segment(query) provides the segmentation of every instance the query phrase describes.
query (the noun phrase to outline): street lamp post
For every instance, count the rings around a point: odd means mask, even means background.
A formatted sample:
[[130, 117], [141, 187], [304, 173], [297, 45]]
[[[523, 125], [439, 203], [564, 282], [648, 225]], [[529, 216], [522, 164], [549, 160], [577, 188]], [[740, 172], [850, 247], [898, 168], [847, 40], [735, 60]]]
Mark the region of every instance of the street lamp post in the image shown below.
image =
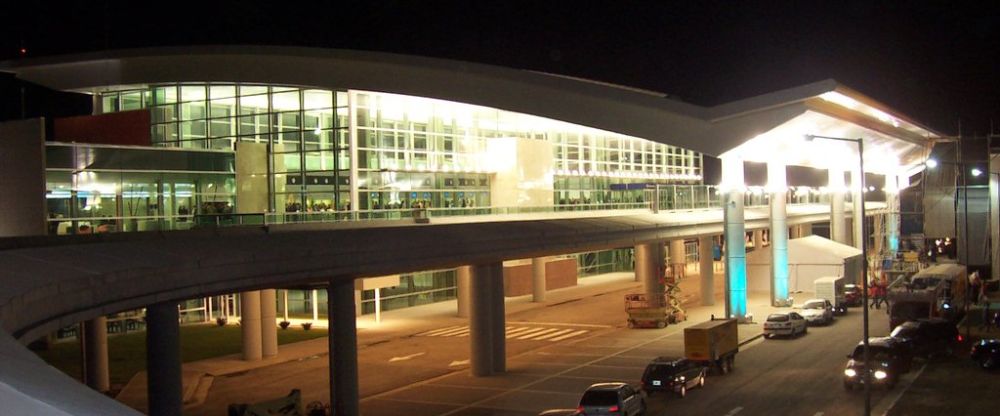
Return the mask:
[[807, 134], [805, 138], [808, 142], [817, 139], [821, 139], [857, 143], [859, 155], [860, 185], [862, 190], [860, 202], [861, 218], [855, 218], [855, 222], [861, 220], [862, 232], [862, 279], [863, 344], [863, 360], [864, 408], [864, 416], [870, 416], [871, 406], [871, 379], [869, 359], [869, 329], [868, 292], [869, 288], [868, 281], [868, 268], [867, 238], [864, 196], [865, 182], [864, 159], [864, 142], [863, 138], [854, 139], [823, 136]]

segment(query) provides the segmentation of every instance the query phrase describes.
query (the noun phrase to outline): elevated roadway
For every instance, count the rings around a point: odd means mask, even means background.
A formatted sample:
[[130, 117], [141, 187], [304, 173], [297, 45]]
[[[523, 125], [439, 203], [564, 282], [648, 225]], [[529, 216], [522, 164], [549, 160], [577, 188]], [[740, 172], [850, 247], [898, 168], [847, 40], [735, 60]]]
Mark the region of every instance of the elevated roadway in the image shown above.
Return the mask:
[[[9, 391], [71, 414], [113, 414], [116, 405], [49, 367], [13, 341], [27, 342], [59, 328], [99, 316], [164, 302], [263, 288], [272, 288], [399, 273], [488, 262], [630, 246], [648, 242], [722, 233], [722, 211], [717, 209], [652, 213], [645, 211], [563, 213], [434, 219], [429, 225], [409, 222], [302, 224], [224, 228], [183, 231], [0, 239], [0, 280], [0, 317], [5, 334], [0, 334], [0, 350], [6, 361], [17, 360], [17, 365], [4, 364], [0, 376], [0, 398]], [[789, 225], [829, 221], [828, 205], [796, 205], [788, 208]], [[746, 230], [768, 227], [767, 207], [746, 209]], [[869, 203], [871, 212], [883, 207]]]

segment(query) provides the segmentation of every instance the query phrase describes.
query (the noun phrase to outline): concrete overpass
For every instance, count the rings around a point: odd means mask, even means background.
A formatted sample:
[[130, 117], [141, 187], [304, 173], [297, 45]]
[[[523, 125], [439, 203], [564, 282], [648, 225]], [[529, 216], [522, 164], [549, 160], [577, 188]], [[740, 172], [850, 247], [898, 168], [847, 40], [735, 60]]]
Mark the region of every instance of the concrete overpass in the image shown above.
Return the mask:
[[[5, 283], [0, 292], [0, 316], [5, 334], [0, 335], [0, 353], [13, 365], [0, 369], [0, 395], [23, 395], [52, 408], [56, 414], [131, 414], [130, 410], [69, 379], [13, 341], [26, 342], [64, 326], [124, 310], [148, 307], [149, 334], [176, 334], [176, 301], [215, 294], [306, 284], [330, 285], [331, 351], [343, 351], [331, 367], [332, 389], [347, 389], [334, 397], [350, 397], [350, 383], [356, 399], [356, 362], [352, 379], [349, 371], [355, 358], [354, 309], [353, 280], [357, 278], [437, 268], [473, 265], [471, 323], [484, 336], [504, 327], [502, 296], [489, 296], [503, 276], [496, 273], [501, 261], [661, 242], [678, 238], [717, 235], [724, 232], [721, 209], [652, 213], [648, 211], [596, 212], [545, 214], [443, 218], [424, 225], [409, 222], [302, 224], [221, 228], [187, 231], [82, 235], [67, 237], [25, 237], [0, 239], [0, 260], [5, 266], [0, 275]], [[473, 335], [473, 370], [488, 374], [503, 370], [503, 349], [490, 340]], [[788, 207], [788, 225], [830, 221], [828, 205], [793, 205]], [[769, 228], [768, 208], [746, 208], [746, 230]], [[159, 376], [169, 379], [176, 370], [178, 392], [180, 359], [170, 355], [170, 348], [155, 348], [158, 361], [177, 368]], [[165, 319], [156, 320], [157, 310], [168, 313]], [[157, 376], [151, 359], [151, 379]], [[637, 275], [642, 260], [637, 254]]]

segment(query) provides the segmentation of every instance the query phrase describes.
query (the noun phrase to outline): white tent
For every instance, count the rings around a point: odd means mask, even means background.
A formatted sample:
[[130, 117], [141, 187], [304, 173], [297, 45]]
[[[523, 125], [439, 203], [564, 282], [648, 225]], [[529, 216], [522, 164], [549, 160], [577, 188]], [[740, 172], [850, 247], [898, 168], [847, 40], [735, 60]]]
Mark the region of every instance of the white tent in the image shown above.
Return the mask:
[[[814, 281], [818, 278], [826, 276], [846, 276], [848, 282], [860, 282], [862, 263], [862, 254], [861, 250], [848, 245], [841, 244], [819, 236], [814, 235], [806, 237], [788, 240], [789, 286], [789, 291], [793, 293], [800, 291], [812, 292], [814, 288]], [[755, 250], [747, 254], [748, 287], [752, 291], [771, 292], [771, 249]]]

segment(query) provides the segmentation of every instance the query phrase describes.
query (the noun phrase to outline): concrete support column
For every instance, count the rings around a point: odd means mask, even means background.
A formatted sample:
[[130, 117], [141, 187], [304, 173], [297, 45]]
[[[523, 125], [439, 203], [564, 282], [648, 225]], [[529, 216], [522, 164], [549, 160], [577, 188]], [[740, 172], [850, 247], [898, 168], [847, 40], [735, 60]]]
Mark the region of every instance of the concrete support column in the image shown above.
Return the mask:
[[724, 218], [724, 234], [726, 250], [725, 260], [726, 292], [726, 315], [742, 322], [748, 321], [745, 234], [744, 211], [744, 176], [743, 161], [740, 157], [728, 156], [722, 157], [722, 177], [721, 194]]
[[470, 312], [470, 361], [471, 371], [474, 376], [487, 376], [505, 372], [505, 308], [503, 295], [502, 262], [495, 262], [486, 264], [473, 266], [471, 275], [470, 294], [471, 305]]
[[500, 261], [483, 266], [489, 268], [490, 272], [491, 294], [490, 302], [491, 310], [492, 336], [493, 340], [492, 363], [492, 368], [493, 374], [503, 374], [506, 370], [506, 340], [505, 303], [503, 272], [503, 265]]
[[669, 241], [669, 255], [672, 268], [675, 277], [682, 278], [686, 275], [686, 263], [685, 240], [681, 239]]
[[546, 258], [542, 257], [532, 258], [533, 299], [533, 302], [545, 302], [546, 284]]
[[456, 269], [457, 301], [457, 317], [469, 317], [470, 303], [471, 268], [471, 266], [461, 266]]
[[240, 302], [241, 318], [240, 323], [242, 338], [242, 353], [244, 361], [256, 361], [262, 358], [261, 316], [260, 291], [249, 291], [240, 293]]
[[700, 284], [701, 288], [701, 304], [707, 306], [714, 305], [714, 258], [713, 247], [714, 244], [712, 236], [700, 236], [698, 242], [699, 263], [701, 280]]
[[664, 294], [664, 285], [661, 278], [665, 265], [665, 250], [662, 243], [656, 242], [636, 245], [634, 249], [635, 273], [638, 281], [642, 282], [644, 293], [652, 297]]
[[887, 213], [885, 219], [885, 224], [886, 246], [892, 253], [896, 253], [899, 249], [900, 231], [900, 195], [899, 191], [902, 187], [898, 177], [894, 175], [885, 175], [885, 181], [886, 203]]
[[763, 229], [752, 230], [753, 246], [756, 251], [764, 248], [763, 240]]
[[846, 188], [844, 180], [844, 171], [836, 168], [829, 168], [828, 173], [829, 179], [828, 184], [828, 188], [830, 192], [830, 215], [830, 236], [833, 241], [844, 244], [848, 242], [845, 209], [845, 200]]
[[767, 168], [768, 182], [768, 187], [770, 194], [770, 245], [772, 261], [771, 270], [771, 305], [776, 306], [790, 306], [789, 289], [788, 243], [787, 206], [787, 183], [786, 168], [783, 163], [769, 163]]
[[865, 216], [861, 209], [861, 203], [864, 197], [863, 189], [864, 185], [862, 176], [858, 170], [855, 169], [851, 171], [851, 184], [850, 188], [852, 193], [852, 220], [853, 246], [858, 249], [862, 249], [865, 239], [863, 235], [863, 227]]
[[329, 328], [328, 344], [330, 361], [329, 369], [330, 387], [330, 402], [333, 415], [359, 415], [359, 400], [356, 320], [354, 300], [354, 279], [342, 278], [332, 278], [329, 282], [327, 297]]
[[260, 291], [260, 319], [262, 347], [261, 351], [263, 357], [272, 357], [277, 355], [278, 351], [277, 326], [276, 293], [276, 289], [266, 289]]
[[104, 315], [81, 323], [82, 329], [82, 339], [81, 345], [83, 349], [84, 361], [84, 381], [90, 387], [102, 393], [110, 390], [107, 332], [107, 320]]
[[182, 414], [182, 398], [183, 394], [182, 385], [179, 330], [179, 313], [176, 303], [166, 302], [147, 306], [146, 311], [146, 343], [148, 410], [150, 416], [174, 416]]

